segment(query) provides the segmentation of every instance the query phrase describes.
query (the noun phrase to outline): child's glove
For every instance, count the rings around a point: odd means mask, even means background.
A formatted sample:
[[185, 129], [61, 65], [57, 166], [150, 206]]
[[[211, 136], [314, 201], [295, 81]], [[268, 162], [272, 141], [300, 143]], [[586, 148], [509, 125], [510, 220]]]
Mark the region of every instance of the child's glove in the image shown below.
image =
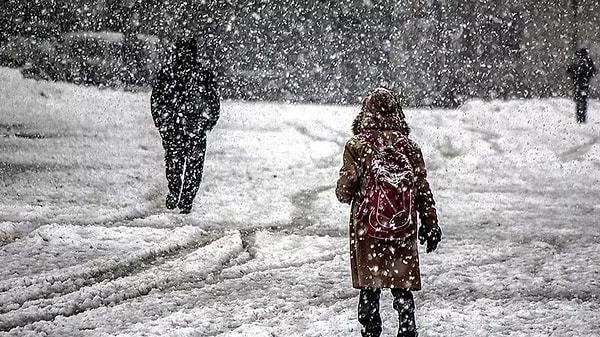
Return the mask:
[[421, 225], [418, 232], [418, 238], [422, 246], [425, 242], [427, 243], [426, 250], [427, 253], [433, 252], [437, 248], [438, 244], [441, 240], [442, 233], [440, 227], [436, 227], [428, 229]]

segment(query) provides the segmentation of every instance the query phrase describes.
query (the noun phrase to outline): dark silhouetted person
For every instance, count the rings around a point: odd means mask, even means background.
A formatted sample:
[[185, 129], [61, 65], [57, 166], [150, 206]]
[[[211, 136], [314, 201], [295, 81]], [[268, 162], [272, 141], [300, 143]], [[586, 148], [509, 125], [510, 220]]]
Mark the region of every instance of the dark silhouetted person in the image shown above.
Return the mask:
[[568, 72], [574, 84], [574, 97], [577, 106], [576, 111], [577, 123], [585, 123], [587, 119], [587, 105], [589, 90], [589, 83], [591, 78], [596, 75], [597, 71], [591, 58], [589, 57], [588, 52], [584, 47], [576, 51], [576, 61], [568, 67]]
[[166, 208], [171, 209], [179, 208], [181, 213], [189, 213], [191, 209], [202, 179], [206, 148], [207, 132], [213, 129], [220, 115], [220, 100], [214, 74], [211, 70], [201, 65], [198, 59], [198, 51], [196, 41], [191, 39], [178, 41], [169, 62], [160, 70], [154, 83], [151, 98], [151, 110], [154, 122], [159, 131], [165, 153], [166, 176], [169, 191], [166, 200]]

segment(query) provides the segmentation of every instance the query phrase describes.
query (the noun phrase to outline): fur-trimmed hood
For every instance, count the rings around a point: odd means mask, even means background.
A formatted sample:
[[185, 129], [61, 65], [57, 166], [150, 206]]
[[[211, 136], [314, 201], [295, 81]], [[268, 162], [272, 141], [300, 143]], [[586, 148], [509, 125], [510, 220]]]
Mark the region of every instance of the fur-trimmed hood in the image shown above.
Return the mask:
[[361, 110], [353, 122], [352, 127], [353, 134], [358, 134], [365, 130], [371, 129], [380, 130], [390, 130], [399, 131], [408, 137], [410, 129], [405, 120], [402, 108], [396, 95], [390, 90], [382, 88], [377, 88], [366, 97], [363, 101]]

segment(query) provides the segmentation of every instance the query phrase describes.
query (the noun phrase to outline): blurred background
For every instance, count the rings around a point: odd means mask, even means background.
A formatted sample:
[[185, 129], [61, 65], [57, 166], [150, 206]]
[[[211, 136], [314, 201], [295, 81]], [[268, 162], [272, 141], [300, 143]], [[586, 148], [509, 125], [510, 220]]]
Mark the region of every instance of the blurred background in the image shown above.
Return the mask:
[[[198, 40], [204, 60], [217, 72], [223, 98], [232, 99], [347, 104], [357, 104], [372, 87], [387, 86], [400, 92], [407, 106], [455, 107], [470, 98], [499, 99], [570, 96], [571, 83], [565, 69], [573, 59], [575, 48], [587, 47], [594, 61], [600, 53], [600, 3], [596, 0], [512, 0], [506, 1], [414, 0], [404, 1], [374, 0], [271, 1], [97, 0], [3, 0], [0, 4], [0, 65], [19, 68], [26, 77], [132, 90], [148, 90], [158, 68], [166, 62], [170, 47], [176, 38], [193, 37]], [[600, 86], [597, 78], [592, 81], [591, 97], [599, 97]]]

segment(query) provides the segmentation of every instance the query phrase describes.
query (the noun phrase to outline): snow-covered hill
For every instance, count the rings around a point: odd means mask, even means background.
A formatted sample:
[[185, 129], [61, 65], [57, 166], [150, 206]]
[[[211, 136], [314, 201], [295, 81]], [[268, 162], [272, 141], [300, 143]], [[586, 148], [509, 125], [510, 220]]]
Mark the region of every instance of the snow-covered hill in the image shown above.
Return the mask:
[[[163, 209], [166, 186], [159, 138], [149, 115], [149, 93], [128, 93], [22, 79], [17, 71], [2, 68], [0, 78], [0, 336], [360, 336], [356, 315], [357, 291], [351, 288], [346, 233], [348, 207], [337, 202], [333, 192], [343, 145], [358, 107], [226, 102], [217, 128], [210, 134], [205, 177], [192, 214], [182, 215]], [[600, 103], [592, 100], [588, 125], [576, 125], [571, 101], [565, 99], [470, 102], [456, 110], [406, 109], [413, 136], [423, 148], [445, 238], [435, 254], [421, 253], [424, 289], [416, 294], [417, 322], [422, 336], [600, 336], [600, 237], [598, 233], [600, 205]], [[388, 292], [382, 298], [384, 335], [393, 336], [397, 325]]]

